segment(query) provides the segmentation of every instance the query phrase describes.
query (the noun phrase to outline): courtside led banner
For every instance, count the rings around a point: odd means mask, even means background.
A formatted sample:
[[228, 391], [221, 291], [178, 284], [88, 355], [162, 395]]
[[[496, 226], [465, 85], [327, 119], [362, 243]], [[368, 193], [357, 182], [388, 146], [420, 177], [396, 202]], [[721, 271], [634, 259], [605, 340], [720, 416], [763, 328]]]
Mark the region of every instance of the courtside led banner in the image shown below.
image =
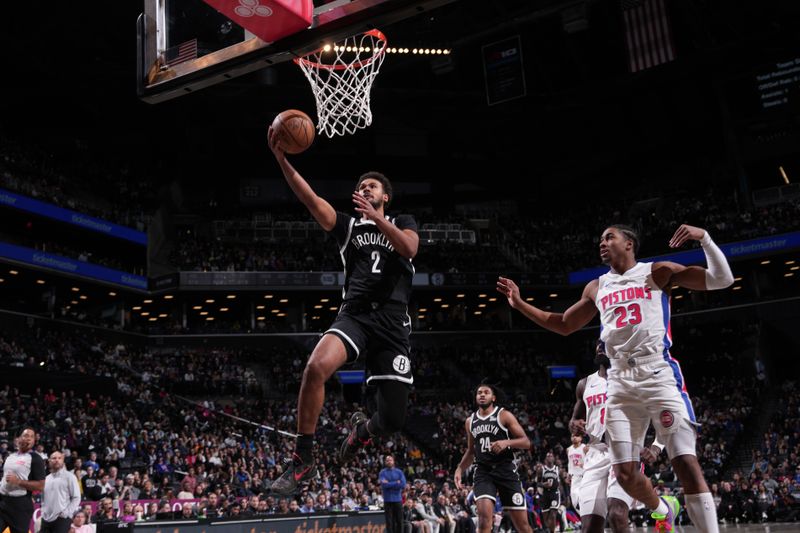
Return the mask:
[[[778, 235], [718, 245], [729, 260], [734, 260], [789, 251], [800, 247], [800, 232], [793, 232]], [[641, 259], [642, 262], [670, 261], [684, 265], [705, 264], [705, 255], [701, 248], [691, 250]], [[569, 273], [569, 284], [575, 284], [586, 283], [608, 272], [608, 267], [602, 266]]]
[[109, 236], [122, 239], [145, 246], [147, 245], [147, 237], [145, 233], [98, 218], [60, 207], [34, 199], [0, 188], [0, 205], [5, 205], [10, 207], [74, 225], [93, 231], [105, 234]]
[[251, 519], [216, 521], [200, 521], [146, 522], [134, 522], [132, 526], [135, 533], [145, 532], [152, 533], [209, 533], [213, 532], [228, 533], [385, 533], [385, 519], [382, 511], [373, 512], [345, 513], [339, 514], [275, 515], [258, 520]]

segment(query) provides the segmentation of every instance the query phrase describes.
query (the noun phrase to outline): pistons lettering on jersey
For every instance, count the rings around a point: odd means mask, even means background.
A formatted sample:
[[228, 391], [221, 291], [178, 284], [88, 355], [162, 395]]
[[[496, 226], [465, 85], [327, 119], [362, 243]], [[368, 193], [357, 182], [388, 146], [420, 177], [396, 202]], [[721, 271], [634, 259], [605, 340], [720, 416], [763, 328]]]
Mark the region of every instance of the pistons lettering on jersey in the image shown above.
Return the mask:
[[379, 245], [385, 247], [390, 251], [394, 251], [394, 248], [386, 236], [382, 233], [366, 233], [357, 235], [351, 239], [351, 243], [358, 249], [366, 245]]
[[500, 428], [493, 424], [485, 424], [483, 425], [478, 425], [474, 426], [471, 430], [473, 437], [476, 437], [480, 433], [491, 433], [496, 436]]
[[585, 397], [585, 401], [588, 407], [593, 407], [607, 403], [607, 393], [601, 393], [603, 394], [598, 394], [587, 396]]
[[652, 300], [652, 295], [650, 287], [644, 286], [642, 287], [631, 287], [609, 293], [601, 298], [600, 302], [603, 310], [605, 310], [609, 305], [613, 305], [639, 299]]

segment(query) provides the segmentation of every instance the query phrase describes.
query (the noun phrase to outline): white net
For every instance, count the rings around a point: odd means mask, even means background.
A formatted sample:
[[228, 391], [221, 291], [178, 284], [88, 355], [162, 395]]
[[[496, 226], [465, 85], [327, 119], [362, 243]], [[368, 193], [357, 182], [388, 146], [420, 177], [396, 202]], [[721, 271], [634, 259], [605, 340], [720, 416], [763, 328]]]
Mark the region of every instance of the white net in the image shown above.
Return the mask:
[[370, 125], [372, 121], [370, 102], [371, 87], [384, 59], [387, 42], [384, 35], [379, 30], [372, 30], [349, 38], [333, 46], [328, 46], [295, 61], [302, 69], [312, 88], [315, 97], [318, 115], [317, 128], [319, 133], [329, 136], [351, 134]]

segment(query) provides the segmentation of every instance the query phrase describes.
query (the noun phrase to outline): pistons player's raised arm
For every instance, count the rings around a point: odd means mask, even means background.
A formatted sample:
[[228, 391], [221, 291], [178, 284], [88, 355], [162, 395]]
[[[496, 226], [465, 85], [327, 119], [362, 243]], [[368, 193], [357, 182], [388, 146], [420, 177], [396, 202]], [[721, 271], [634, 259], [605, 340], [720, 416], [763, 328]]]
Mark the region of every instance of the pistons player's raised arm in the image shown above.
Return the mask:
[[269, 146], [274, 155], [289, 186], [297, 197], [306, 207], [314, 218], [325, 231], [331, 231], [336, 223], [337, 213], [328, 202], [317, 195], [306, 181], [296, 170], [287, 159], [283, 147], [271, 126], [268, 132]]
[[509, 278], [499, 277], [496, 290], [506, 297], [511, 307], [518, 310], [529, 319], [544, 328], [562, 335], [568, 335], [584, 327], [593, 319], [597, 312], [595, 303], [598, 287], [598, 281], [594, 280], [588, 283], [584, 289], [580, 300], [574, 304], [563, 313], [555, 313], [542, 310], [524, 301], [521, 297], [519, 288], [515, 282]]
[[681, 225], [673, 236], [669, 243], [670, 248], [678, 248], [691, 239], [700, 242], [707, 261], [707, 268], [696, 266], [686, 266], [667, 261], [653, 263], [652, 270], [653, 281], [661, 288], [673, 284], [693, 290], [716, 290], [726, 288], [735, 281], [725, 255], [713, 241], [706, 230], [688, 225]]
[[585, 390], [587, 378], [583, 378], [579, 382], [576, 388], [576, 402], [574, 407], [572, 416], [569, 422], [569, 427], [571, 434], [583, 435], [587, 432], [585, 431], [586, 419], [586, 406], [583, 400], [583, 394]]
[[454, 480], [455, 484], [458, 489], [462, 488], [461, 482], [463, 473], [467, 470], [474, 460], [474, 441], [470, 430], [471, 422], [471, 416], [465, 420], [465, 429], [467, 436], [467, 444], [466, 449], [458, 466], [454, 475]]

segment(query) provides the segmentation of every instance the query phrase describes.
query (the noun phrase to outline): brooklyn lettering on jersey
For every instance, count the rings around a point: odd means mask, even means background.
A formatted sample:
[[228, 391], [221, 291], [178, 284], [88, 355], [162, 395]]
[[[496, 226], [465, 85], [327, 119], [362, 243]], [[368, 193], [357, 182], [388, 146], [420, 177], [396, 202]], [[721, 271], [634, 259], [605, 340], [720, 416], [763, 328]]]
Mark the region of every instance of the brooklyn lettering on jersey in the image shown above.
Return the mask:
[[500, 429], [499, 426], [492, 424], [483, 424], [477, 425], [472, 427], [471, 430], [473, 437], [477, 437], [478, 433], [491, 433], [494, 435], [496, 435]]
[[358, 249], [366, 245], [378, 245], [387, 248], [390, 252], [395, 250], [394, 248], [386, 236], [382, 233], [378, 232], [379, 233], [365, 233], [354, 236], [351, 240], [351, 243]]
[[600, 394], [591, 395], [585, 397], [585, 401], [588, 407], [593, 407], [607, 403], [607, 393], [602, 393]]
[[600, 302], [603, 310], [604, 310], [610, 305], [615, 305], [620, 303], [624, 303], [629, 301], [642, 299], [651, 300], [652, 298], [651, 288], [646, 286], [641, 287], [631, 287], [612, 292], [609, 293], [601, 298]]

